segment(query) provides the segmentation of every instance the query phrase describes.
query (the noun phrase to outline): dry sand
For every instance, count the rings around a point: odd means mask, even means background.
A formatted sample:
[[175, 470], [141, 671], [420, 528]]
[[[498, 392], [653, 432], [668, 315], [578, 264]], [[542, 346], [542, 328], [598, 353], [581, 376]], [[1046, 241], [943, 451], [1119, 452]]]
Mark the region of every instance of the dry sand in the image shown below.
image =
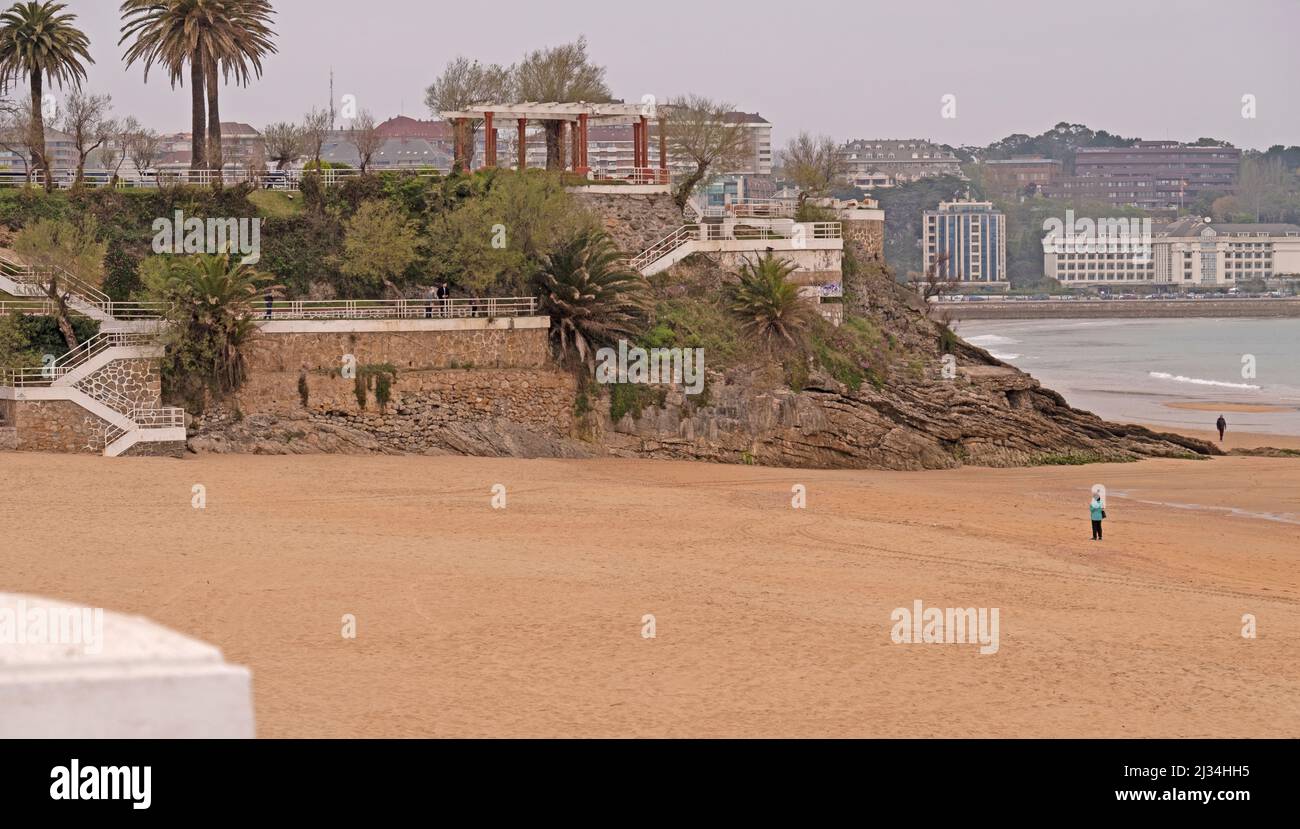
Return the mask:
[[[1023, 736], [1298, 737], [1300, 724], [1300, 460], [1247, 458], [1021, 470], [968, 469], [937, 473], [814, 472], [633, 461], [529, 461], [456, 458], [206, 457], [181, 461], [0, 454], [0, 588], [137, 613], [221, 646], [230, 660], [253, 667], [259, 734], [264, 737], [523, 736]], [[928, 606], [1000, 608], [1001, 650], [983, 657], [973, 645], [892, 645], [890, 613], [919, 599]], [[1111, 491], [1106, 542], [1090, 543], [1085, 503], [1097, 482]], [[490, 490], [497, 482], [508, 487], [508, 509], [493, 511]], [[341, 638], [341, 618], [351, 612], [359, 621], [357, 640]], [[808, 509], [790, 508], [794, 484], [808, 486]], [[1242, 616], [1258, 616], [1259, 638], [1242, 638]], [[195, 483], [207, 487], [207, 510], [190, 508]], [[657, 639], [641, 638], [643, 615], [657, 616]]]
[[1210, 429], [1201, 430], [1147, 423], [1142, 425], [1157, 432], [1170, 432], [1210, 442], [1229, 452], [1235, 449], [1251, 449], [1263, 447], [1300, 450], [1300, 436], [1236, 431], [1230, 422], [1224, 440], [1221, 444], [1217, 431]]

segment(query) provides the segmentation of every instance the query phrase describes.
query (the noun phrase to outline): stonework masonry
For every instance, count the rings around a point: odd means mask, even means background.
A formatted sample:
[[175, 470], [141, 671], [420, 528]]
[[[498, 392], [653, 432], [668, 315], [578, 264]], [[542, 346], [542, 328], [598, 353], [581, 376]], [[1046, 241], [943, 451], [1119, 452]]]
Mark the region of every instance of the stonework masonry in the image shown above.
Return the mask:
[[104, 450], [104, 434], [107, 423], [72, 401], [54, 400], [50, 401], [16, 401], [14, 406], [16, 414], [14, 422], [18, 437], [16, 449], [23, 451], [52, 452], [82, 454], [98, 454]]
[[575, 199], [601, 218], [604, 228], [618, 247], [625, 252], [635, 254], [646, 250], [682, 226], [685, 222], [682, 211], [676, 204], [670, 194], [627, 194], [574, 192]]
[[161, 403], [161, 375], [157, 360], [141, 358], [117, 360], [100, 369], [91, 375], [76, 383], [77, 388], [96, 400], [105, 401], [112, 397], [128, 401], [133, 408], [157, 408]]
[[398, 371], [465, 368], [537, 368], [548, 364], [548, 332], [545, 328], [491, 329], [450, 331], [264, 333], [255, 340], [248, 356], [250, 374], [292, 372], [295, 378], [303, 368], [310, 372], [337, 372], [343, 367], [345, 355], [355, 357], [356, 365], [391, 363]]

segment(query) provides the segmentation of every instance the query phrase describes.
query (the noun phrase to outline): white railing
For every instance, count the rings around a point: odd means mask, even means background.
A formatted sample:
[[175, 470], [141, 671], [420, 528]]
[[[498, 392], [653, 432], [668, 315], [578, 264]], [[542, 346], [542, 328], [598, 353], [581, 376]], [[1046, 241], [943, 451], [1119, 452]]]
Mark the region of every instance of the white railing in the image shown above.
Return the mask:
[[[115, 187], [119, 189], [146, 189], [177, 185], [211, 186], [219, 180], [227, 186], [248, 182], [261, 189], [284, 190], [300, 190], [303, 177], [314, 172], [297, 169], [252, 172], [246, 169], [225, 170], [219, 175], [215, 170], [194, 170], [183, 169], [139, 172], [122, 170], [115, 184], [110, 173], [103, 171], [87, 171], [82, 185], [89, 188]], [[0, 170], [0, 187], [44, 187], [43, 171], [33, 171], [30, 177], [18, 170]], [[330, 168], [318, 172], [324, 186], [334, 186], [361, 175], [361, 171], [355, 168], [339, 169]], [[434, 167], [413, 168], [372, 168], [370, 172], [376, 174], [401, 174], [428, 177], [446, 174], [446, 170]], [[70, 170], [56, 170], [53, 175], [55, 187], [69, 190], [75, 184], [75, 172]]]
[[88, 303], [95, 305], [112, 302], [106, 293], [60, 268], [50, 269], [37, 269], [20, 264], [0, 255], [0, 274], [19, 284], [30, 286], [43, 290], [50, 282], [52, 278], [56, 279], [64, 293], [70, 293]]
[[833, 240], [842, 239], [842, 224], [837, 222], [799, 223], [789, 220], [768, 220], [763, 224], [745, 224], [737, 222], [690, 224], [684, 225], [627, 262], [630, 268], [643, 273], [647, 267], [692, 242], [791, 240]]
[[84, 342], [58, 359], [45, 366], [0, 371], [0, 386], [23, 387], [48, 387], [104, 351], [117, 347], [135, 347], [151, 345], [156, 341], [156, 335], [125, 332], [109, 332], [100, 334]]
[[276, 301], [269, 306], [258, 306], [253, 319], [262, 321], [335, 319], [344, 320], [373, 319], [438, 319], [514, 317], [535, 315], [537, 311], [537, 299], [533, 297], [486, 297], [478, 298], [374, 300]]
[[638, 272], [643, 271], [646, 267], [671, 253], [686, 244], [699, 238], [701, 225], [695, 224], [688, 224], [679, 228], [650, 247], [629, 261], [629, 266]]
[[640, 185], [665, 185], [670, 183], [671, 179], [670, 172], [664, 169], [651, 167], [604, 167], [591, 170], [591, 179], [600, 182], [615, 182]]
[[724, 214], [739, 217], [768, 218], [793, 218], [796, 211], [796, 205], [788, 201], [771, 199], [738, 199], [724, 206]]

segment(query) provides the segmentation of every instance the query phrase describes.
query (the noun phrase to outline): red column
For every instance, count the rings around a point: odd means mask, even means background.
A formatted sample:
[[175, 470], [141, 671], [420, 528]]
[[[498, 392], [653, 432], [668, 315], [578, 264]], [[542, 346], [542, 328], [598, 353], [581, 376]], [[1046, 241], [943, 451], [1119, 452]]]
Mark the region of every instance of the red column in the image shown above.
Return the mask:
[[494, 114], [486, 111], [484, 119], [485, 141], [485, 167], [492, 168], [496, 167], [497, 163], [496, 148], [496, 136], [494, 124]]
[[527, 164], [526, 131], [527, 119], [521, 117], [518, 121], [518, 169], [522, 171], [526, 168]]
[[452, 125], [453, 131], [453, 171], [463, 171], [465, 159], [463, 131], [463, 118], [455, 118]]
[[639, 120], [640, 127], [641, 153], [641, 162], [638, 166], [642, 168], [649, 168], [649, 149], [648, 126], [648, 120], [646, 116], [642, 115]]
[[582, 175], [586, 175], [589, 171], [588, 157], [589, 137], [589, 115], [583, 112], [579, 117], [578, 125], [579, 137], [580, 162], [574, 171]]
[[661, 116], [658, 120], [659, 156], [660, 160], [659, 169], [666, 172], [668, 168], [667, 151], [667, 122], [665, 117]]

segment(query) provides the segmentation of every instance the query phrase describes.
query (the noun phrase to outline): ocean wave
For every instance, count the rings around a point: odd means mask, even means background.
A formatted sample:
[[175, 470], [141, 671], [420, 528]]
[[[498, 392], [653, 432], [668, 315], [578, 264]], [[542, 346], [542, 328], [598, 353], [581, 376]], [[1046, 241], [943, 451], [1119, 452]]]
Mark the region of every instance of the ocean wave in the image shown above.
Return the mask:
[[1189, 384], [1256, 391], [1261, 390], [1262, 386], [1243, 383], [1233, 383], [1189, 377], [1181, 375], [1174, 375], [1163, 372], [1149, 372], [1149, 376], [1154, 379], [1160, 379]]
[[1023, 356], [1015, 353], [1011, 354], [1003, 354], [990, 351], [990, 354], [996, 359], [1004, 361], [1011, 361], [1019, 359]]
[[1003, 336], [992, 334], [980, 335], [968, 338], [967, 340], [970, 344], [982, 347], [993, 345], [1001, 345], [1018, 344], [1019, 340]]

